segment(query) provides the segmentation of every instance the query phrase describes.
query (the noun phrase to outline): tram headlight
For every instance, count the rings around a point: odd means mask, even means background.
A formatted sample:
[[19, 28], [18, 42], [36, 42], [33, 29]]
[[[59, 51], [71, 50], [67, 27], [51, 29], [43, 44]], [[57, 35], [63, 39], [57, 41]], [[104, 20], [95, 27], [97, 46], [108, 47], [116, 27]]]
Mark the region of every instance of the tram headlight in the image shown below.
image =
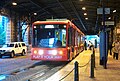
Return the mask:
[[39, 55], [43, 55], [44, 53], [44, 51], [42, 50], [40, 50], [38, 51]]
[[63, 55], [63, 51], [59, 51], [59, 54], [62, 55]]
[[57, 55], [57, 50], [52, 50], [52, 54], [55, 55]]
[[37, 54], [37, 50], [34, 50], [34, 54]]
[[70, 50], [70, 47], [66, 48], [69, 50]]

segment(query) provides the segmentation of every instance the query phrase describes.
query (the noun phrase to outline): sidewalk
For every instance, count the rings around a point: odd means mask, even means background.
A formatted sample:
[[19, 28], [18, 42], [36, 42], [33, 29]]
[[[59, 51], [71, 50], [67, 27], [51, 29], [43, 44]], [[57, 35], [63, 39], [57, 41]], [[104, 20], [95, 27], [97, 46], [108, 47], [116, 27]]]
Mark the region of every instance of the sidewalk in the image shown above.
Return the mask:
[[[79, 67], [79, 81], [120, 81], [120, 76], [119, 78], [120, 72], [120, 59], [118, 60], [113, 59], [112, 56], [108, 55], [107, 69], [104, 69], [103, 66], [100, 65], [99, 62], [100, 61], [99, 56], [99, 50], [97, 49], [95, 49], [95, 61], [96, 59], [95, 64], [97, 65], [95, 65], [96, 67], [94, 71], [95, 72], [94, 74], [95, 78], [90, 78], [90, 62], [89, 62], [91, 54], [92, 54], [92, 50], [91, 52], [90, 50], [84, 51], [81, 53], [72, 61], [62, 69], [46, 80], [44, 81], [74, 81], [74, 64], [76, 60], [79, 64], [79, 66], [83, 66], [83, 65], [87, 64], [87, 65], [83, 67]], [[65, 75], [70, 74], [67, 76]]]

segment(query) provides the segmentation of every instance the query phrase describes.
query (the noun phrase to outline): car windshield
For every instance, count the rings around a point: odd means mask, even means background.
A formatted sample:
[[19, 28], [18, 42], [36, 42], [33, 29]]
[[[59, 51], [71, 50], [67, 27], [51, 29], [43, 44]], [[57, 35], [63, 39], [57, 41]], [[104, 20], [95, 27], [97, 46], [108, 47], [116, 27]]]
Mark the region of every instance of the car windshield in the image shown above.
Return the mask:
[[4, 47], [2, 48], [10, 47], [14, 47], [14, 44], [6, 44], [2, 46]]

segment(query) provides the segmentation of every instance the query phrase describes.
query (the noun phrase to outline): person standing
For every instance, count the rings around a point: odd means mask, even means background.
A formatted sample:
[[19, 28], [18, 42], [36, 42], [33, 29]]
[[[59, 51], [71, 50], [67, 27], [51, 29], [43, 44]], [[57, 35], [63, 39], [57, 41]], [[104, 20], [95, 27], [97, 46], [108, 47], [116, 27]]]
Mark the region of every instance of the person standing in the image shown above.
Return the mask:
[[91, 41], [88, 42], [89, 50], [92, 50], [93, 45]]
[[115, 42], [113, 42], [112, 46], [114, 47], [112, 48], [113, 54], [113, 58], [117, 60], [118, 60], [118, 56], [120, 48], [120, 44], [118, 40], [115, 40]]
[[110, 51], [110, 55], [112, 55], [112, 51], [113, 45], [112, 47], [112, 42], [110, 42], [108, 47]]
[[95, 48], [97, 48], [97, 39], [95, 39]]
[[87, 44], [85, 40], [84, 45], [84, 49], [87, 50]]

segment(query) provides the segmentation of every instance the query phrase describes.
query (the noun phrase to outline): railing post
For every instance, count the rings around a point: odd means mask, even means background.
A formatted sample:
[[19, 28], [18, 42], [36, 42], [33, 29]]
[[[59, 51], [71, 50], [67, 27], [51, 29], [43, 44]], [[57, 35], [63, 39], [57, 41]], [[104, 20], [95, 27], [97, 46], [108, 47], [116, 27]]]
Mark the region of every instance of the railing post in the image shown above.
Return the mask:
[[94, 65], [95, 67], [94, 62], [94, 54], [91, 54], [91, 61], [90, 74], [90, 78], [94, 78]]
[[79, 72], [78, 67], [78, 63], [77, 60], [74, 64], [75, 66], [74, 77], [74, 81], [79, 81]]

